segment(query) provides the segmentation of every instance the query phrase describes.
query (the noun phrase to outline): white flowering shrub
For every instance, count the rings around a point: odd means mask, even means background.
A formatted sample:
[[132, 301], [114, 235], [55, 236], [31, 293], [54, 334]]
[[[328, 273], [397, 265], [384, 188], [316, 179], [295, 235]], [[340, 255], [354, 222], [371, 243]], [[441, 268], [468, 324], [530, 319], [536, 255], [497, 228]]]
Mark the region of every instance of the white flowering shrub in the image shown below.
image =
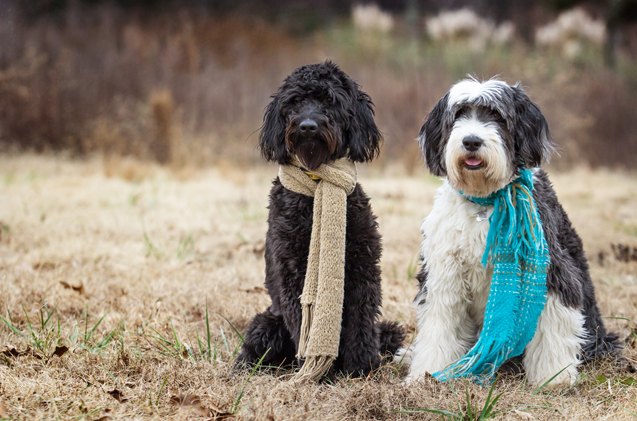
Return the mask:
[[535, 36], [536, 43], [540, 46], [555, 48], [561, 50], [562, 54], [568, 58], [572, 58], [578, 55], [587, 47], [593, 47], [598, 48], [605, 42], [606, 36], [606, 29], [603, 21], [594, 19], [590, 16], [581, 8], [575, 8], [560, 14], [556, 20], [548, 24], [537, 29]]
[[362, 5], [354, 5], [352, 9], [352, 21], [354, 26], [357, 30], [384, 33], [388, 33], [394, 27], [394, 20], [390, 13], [382, 11], [376, 4]]
[[511, 41], [514, 35], [515, 30], [514, 25], [510, 22], [505, 22], [497, 26], [490, 20], [482, 18], [472, 10], [468, 8], [464, 8], [456, 10], [444, 11], [435, 16], [426, 19], [426, 26], [427, 34], [434, 40], [438, 42], [467, 42], [469, 46], [476, 50], [483, 50], [489, 43], [498, 44], [505, 44]]

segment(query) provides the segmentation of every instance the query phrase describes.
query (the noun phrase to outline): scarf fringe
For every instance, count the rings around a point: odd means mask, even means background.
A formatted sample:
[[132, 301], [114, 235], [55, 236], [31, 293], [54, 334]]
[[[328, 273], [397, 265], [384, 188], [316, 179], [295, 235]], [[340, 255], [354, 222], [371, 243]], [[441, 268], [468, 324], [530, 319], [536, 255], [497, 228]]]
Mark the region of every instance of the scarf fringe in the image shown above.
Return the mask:
[[303, 365], [293, 378], [294, 381], [310, 381], [314, 382], [320, 380], [330, 369], [335, 359], [333, 356], [310, 356], [305, 359]]
[[492, 381], [498, 368], [507, 360], [511, 357], [511, 348], [507, 347], [501, 340], [495, 340], [491, 341], [480, 341], [464, 356], [459, 360], [442, 370], [431, 375], [439, 381], [445, 382], [455, 378], [467, 377], [479, 384], [484, 384]]
[[300, 336], [297, 353], [297, 358], [302, 358], [306, 354], [308, 342], [309, 342], [310, 330], [313, 320], [313, 308], [312, 304], [302, 304], [302, 321], [300, 331]]

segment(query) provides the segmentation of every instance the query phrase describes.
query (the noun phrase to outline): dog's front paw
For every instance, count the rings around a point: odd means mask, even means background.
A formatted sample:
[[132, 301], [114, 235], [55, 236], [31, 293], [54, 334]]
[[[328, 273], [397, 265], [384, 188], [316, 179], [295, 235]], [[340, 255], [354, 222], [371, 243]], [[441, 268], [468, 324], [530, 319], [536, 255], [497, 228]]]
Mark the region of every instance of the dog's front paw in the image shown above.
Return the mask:
[[451, 361], [447, 361], [447, 359], [436, 358], [433, 352], [423, 354], [412, 351], [409, 372], [405, 380], [406, 383], [410, 383], [421, 379], [445, 368]]
[[574, 366], [568, 366], [568, 367], [552, 372], [540, 369], [530, 370], [527, 367], [527, 377], [529, 384], [535, 387], [550, 388], [555, 388], [571, 386], [575, 384], [578, 378], [578, 369]]
[[396, 364], [403, 365], [407, 365], [407, 366], [411, 365], [412, 359], [413, 351], [414, 350], [410, 347], [406, 348], [401, 348], [397, 351], [396, 352], [393, 358], [393, 362]]
[[410, 372], [404, 379], [402, 383], [402, 384], [406, 386], [418, 381], [424, 378], [426, 376], [424, 375], [419, 375], [421, 376], [416, 375], [412, 375]]
[[428, 372], [417, 373], [415, 372], [410, 371], [410, 372], [403, 380], [401, 384], [405, 386], [407, 386], [416, 383], [421, 382], [427, 378], [434, 379], [434, 377]]
[[416, 379], [420, 378], [426, 374], [432, 374], [444, 369], [462, 356], [466, 352], [463, 346], [458, 342], [453, 343], [449, 341], [441, 346], [429, 346], [430, 341], [416, 341], [410, 349], [410, 366], [408, 378], [412, 379]]

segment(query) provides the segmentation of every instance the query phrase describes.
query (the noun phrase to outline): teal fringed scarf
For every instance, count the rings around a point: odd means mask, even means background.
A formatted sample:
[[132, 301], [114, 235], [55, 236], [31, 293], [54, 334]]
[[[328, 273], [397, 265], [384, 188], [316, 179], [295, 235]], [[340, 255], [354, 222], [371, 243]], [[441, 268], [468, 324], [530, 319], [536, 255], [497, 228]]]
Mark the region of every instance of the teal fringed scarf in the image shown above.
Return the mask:
[[479, 383], [491, 380], [498, 369], [506, 360], [522, 354], [535, 332], [538, 320], [546, 302], [546, 279], [550, 256], [535, 202], [532, 195], [533, 185], [532, 172], [527, 169], [521, 169], [518, 178], [502, 189], [485, 198], [464, 196], [469, 200], [483, 206], [493, 205], [494, 209], [489, 219], [490, 224], [482, 263], [485, 267], [489, 264], [493, 264], [493, 274], [484, 316], [483, 327], [477, 342], [470, 351], [459, 360], [443, 370], [433, 374], [440, 382], [455, 378], [468, 377]]

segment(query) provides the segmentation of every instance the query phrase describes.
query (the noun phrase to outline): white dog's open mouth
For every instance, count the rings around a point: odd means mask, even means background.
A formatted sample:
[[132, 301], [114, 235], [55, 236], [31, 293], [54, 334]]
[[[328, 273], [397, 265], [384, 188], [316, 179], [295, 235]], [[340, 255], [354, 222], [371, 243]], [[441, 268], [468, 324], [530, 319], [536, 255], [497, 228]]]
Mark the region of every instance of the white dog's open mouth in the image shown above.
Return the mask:
[[477, 157], [466, 157], [464, 161], [464, 165], [466, 169], [473, 170], [481, 169], [484, 165], [484, 161], [481, 159]]

